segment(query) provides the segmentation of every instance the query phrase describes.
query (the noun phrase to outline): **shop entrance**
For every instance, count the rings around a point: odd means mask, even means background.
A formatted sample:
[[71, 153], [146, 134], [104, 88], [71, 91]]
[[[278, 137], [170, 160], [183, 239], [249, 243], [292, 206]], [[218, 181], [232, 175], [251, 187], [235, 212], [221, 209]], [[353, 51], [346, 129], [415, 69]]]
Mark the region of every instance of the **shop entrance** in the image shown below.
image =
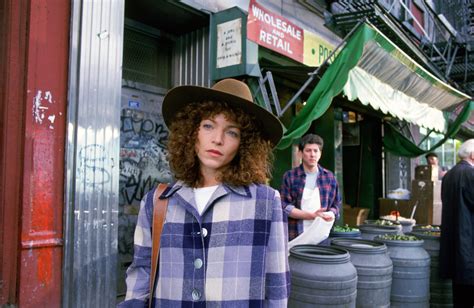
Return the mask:
[[343, 176], [345, 203], [351, 207], [360, 207], [370, 209], [369, 217], [378, 217], [378, 198], [383, 197], [382, 149], [381, 119], [378, 117], [373, 117], [366, 113], [361, 113], [345, 109], [342, 111], [343, 149]]
[[118, 229], [117, 296], [117, 302], [122, 301], [126, 291], [125, 278], [127, 269], [133, 260], [134, 242], [134, 232], [141, 201], [148, 192], [159, 183], [168, 183], [173, 180], [167, 159], [166, 143], [168, 139], [168, 131], [161, 114], [161, 104], [168, 90], [174, 86], [184, 84], [208, 85], [208, 32], [207, 27], [209, 23], [207, 14], [196, 11], [178, 1], [161, 0], [152, 2], [143, 0], [125, 2], [125, 19], [120, 124], [119, 222]]
[[160, 113], [161, 103], [170, 83], [171, 44], [169, 40], [143, 31], [139, 24], [129, 21], [126, 25], [124, 36], [123, 84], [121, 98], [120, 156], [119, 209], [118, 244], [118, 271], [117, 280], [118, 296], [123, 296], [126, 290], [125, 281], [125, 272], [133, 259], [133, 246], [134, 232], [141, 201], [146, 193], [160, 182], [167, 183], [172, 179], [166, 157], [167, 153], [165, 144], [168, 136], [168, 131]]

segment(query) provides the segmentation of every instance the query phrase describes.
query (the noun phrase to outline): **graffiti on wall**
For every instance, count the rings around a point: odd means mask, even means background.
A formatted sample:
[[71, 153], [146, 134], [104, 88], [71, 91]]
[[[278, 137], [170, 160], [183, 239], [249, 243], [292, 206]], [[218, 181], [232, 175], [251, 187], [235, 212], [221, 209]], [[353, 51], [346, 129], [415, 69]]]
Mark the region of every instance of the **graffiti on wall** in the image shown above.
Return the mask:
[[126, 263], [131, 261], [133, 254], [133, 238], [140, 202], [147, 193], [160, 182], [170, 182], [172, 178], [167, 159], [166, 141], [168, 137], [168, 131], [160, 113], [162, 96], [151, 94], [128, 88], [122, 88], [122, 98], [120, 148], [119, 229], [119, 239], [118, 246], [121, 262]]
[[[33, 99], [32, 109], [33, 119], [36, 124], [43, 125], [47, 125], [49, 129], [54, 129], [54, 124], [56, 119], [56, 115], [53, 110], [52, 106], [55, 101], [54, 100], [51, 91], [46, 90], [46, 91], [41, 90], [37, 90], [36, 94]], [[62, 112], [59, 112], [58, 115], [62, 117]]]
[[78, 156], [78, 164], [77, 175], [81, 182], [84, 183], [88, 187], [93, 187], [100, 190], [102, 185], [110, 182], [111, 176], [109, 172], [106, 168], [108, 161], [106, 149], [103, 145], [97, 144], [92, 144], [83, 147], [79, 149]]

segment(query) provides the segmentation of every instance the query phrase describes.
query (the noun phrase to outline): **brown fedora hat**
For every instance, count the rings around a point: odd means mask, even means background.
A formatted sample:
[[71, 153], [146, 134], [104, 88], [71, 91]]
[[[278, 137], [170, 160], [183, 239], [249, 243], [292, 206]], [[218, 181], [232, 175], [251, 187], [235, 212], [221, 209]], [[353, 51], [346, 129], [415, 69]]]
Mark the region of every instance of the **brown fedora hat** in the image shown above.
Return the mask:
[[210, 88], [195, 86], [179, 86], [172, 89], [167, 93], [163, 101], [162, 108], [162, 113], [165, 123], [169, 127], [178, 112], [188, 104], [194, 102], [200, 102], [207, 100], [218, 102], [225, 102], [231, 106], [240, 108], [249, 114], [254, 116], [256, 120], [261, 122], [262, 132], [262, 136], [276, 146], [282, 137], [283, 131], [281, 122], [270, 112], [254, 103], [250, 89], [245, 83], [234, 79], [223, 79]]

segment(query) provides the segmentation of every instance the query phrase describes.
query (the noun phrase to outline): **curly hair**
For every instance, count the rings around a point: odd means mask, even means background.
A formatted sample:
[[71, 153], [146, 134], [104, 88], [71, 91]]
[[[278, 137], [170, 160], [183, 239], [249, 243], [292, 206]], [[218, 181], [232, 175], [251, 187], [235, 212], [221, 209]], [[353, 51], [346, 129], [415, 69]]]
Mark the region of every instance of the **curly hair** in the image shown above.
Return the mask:
[[202, 182], [202, 176], [200, 170], [200, 162], [194, 149], [201, 120], [212, 119], [221, 113], [229, 120], [239, 123], [241, 132], [240, 146], [236, 155], [226, 168], [222, 170], [218, 176], [219, 181], [235, 186], [248, 185], [252, 183], [265, 183], [270, 176], [273, 157], [271, 143], [263, 138], [260, 132], [259, 122], [240, 108], [235, 108], [224, 102], [205, 101], [200, 103], [192, 103], [188, 105], [176, 115], [170, 127], [170, 133], [168, 143], [168, 156], [171, 169], [174, 173], [175, 178], [182, 181], [191, 187], [198, 187]]

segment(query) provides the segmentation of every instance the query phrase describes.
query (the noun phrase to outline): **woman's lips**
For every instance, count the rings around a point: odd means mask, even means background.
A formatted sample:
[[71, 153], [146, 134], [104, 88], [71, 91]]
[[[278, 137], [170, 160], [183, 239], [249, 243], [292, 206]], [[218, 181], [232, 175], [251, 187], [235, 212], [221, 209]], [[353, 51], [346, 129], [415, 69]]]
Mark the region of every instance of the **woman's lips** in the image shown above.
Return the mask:
[[220, 151], [216, 150], [208, 150], [207, 152], [211, 154], [216, 156], [220, 156], [223, 155]]

